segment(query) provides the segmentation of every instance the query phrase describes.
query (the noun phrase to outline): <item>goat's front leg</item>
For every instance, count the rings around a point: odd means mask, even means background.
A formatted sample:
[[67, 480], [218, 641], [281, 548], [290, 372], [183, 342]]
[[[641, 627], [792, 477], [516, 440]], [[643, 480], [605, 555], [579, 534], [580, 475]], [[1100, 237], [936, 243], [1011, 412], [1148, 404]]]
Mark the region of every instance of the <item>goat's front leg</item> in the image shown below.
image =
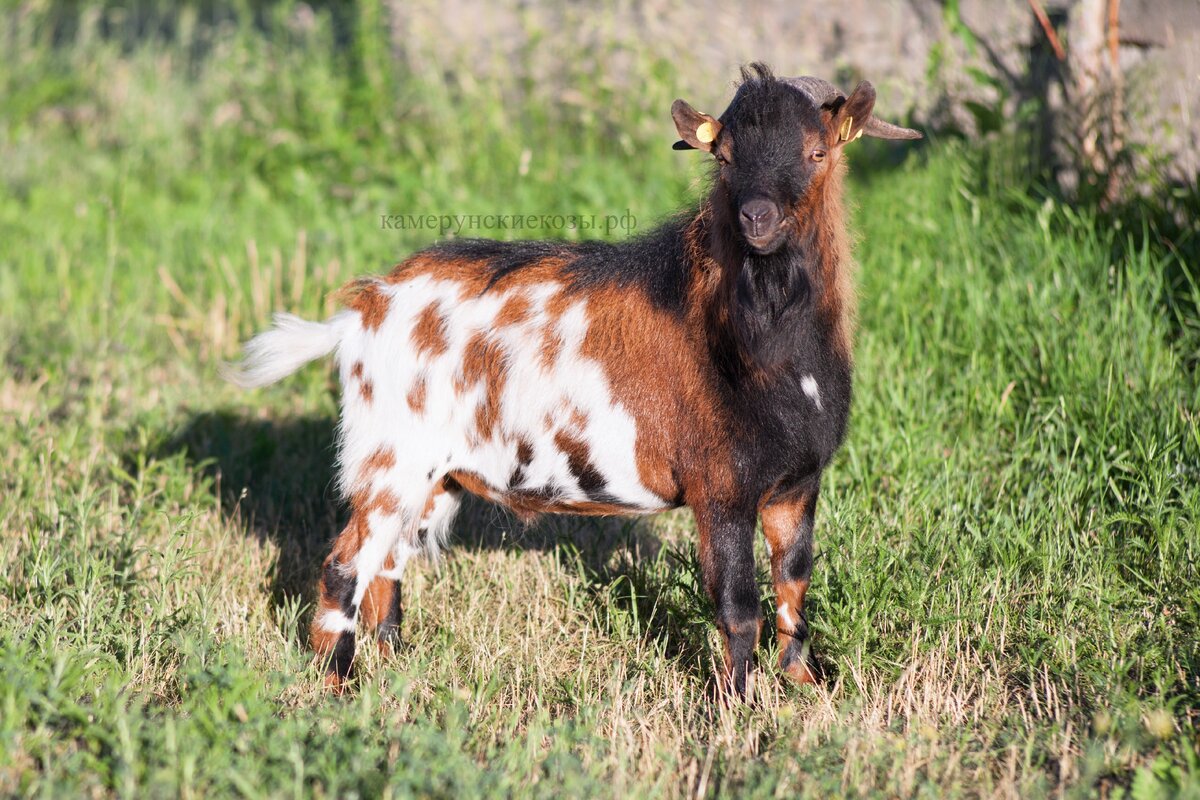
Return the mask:
[[776, 596], [779, 651], [779, 665], [790, 677], [801, 683], [815, 683], [815, 677], [808, 660], [809, 635], [804, 603], [813, 568], [813, 531], [819, 479], [815, 478], [808, 483], [781, 496], [772, 498], [762, 509], [761, 515], [765, 537], [770, 548], [772, 577]]
[[722, 687], [740, 699], [745, 696], [755, 664], [755, 651], [763, 623], [755, 573], [753, 542], [755, 527], [754, 513], [739, 513], [710, 508], [695, 511], [700, 537], [699, 552], [705, 590], [716, 606], [716, 624], [724, 640], [725, 667]]

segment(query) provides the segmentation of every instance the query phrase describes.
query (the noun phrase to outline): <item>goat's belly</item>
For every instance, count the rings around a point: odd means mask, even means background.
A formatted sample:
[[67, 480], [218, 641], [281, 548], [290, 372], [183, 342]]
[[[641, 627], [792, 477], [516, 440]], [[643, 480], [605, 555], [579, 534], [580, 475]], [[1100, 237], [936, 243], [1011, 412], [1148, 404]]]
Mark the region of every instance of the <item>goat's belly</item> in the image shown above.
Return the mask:
[[474, 473], [463, 470], [454, 470], [447, 476], [447, 480], [474, 494], [509, 508], [519, 516], [526, 517], [548, 513], [559, 513], [596, 516], [637, 516], [669, 509], [667, 504], [647, 506], [632, 498], [622, 498], [603, 492], [592, 494], [578, 489], [567, 476], [562, 476], [558, 482], [535, 488], [493, 485]]
[[550, 411], [542, 414], [542, 425], [527, 425], [521, 414], [500, 418], [491, 437], [478, 438], [469, 430], [448, 455], [444, 473], [468, 491], [509, 507], [520, 514], [563, 513], [606, 515], [639, 515], [664, 510], [672, 505], [643, 486], [636, 457], [636, 426], [619, 408], [606, 410], [602, 415], [594, 405], [563, 414]]
[[344, 484], [350, 489], [375, 452], [395, 453], [395, 464], [388, 464], [388, 481], [409, 484], [449, 477], [469, 490], [528, 514], [549, 511], [602, 514], [645, 514], [675, 505], [644, 486], [638, 446], [638, 421], [615, 398], [603, 364], [580, 354], [589, 325], [585, 301], [567, 295], [557, 283], [536, 283], [464, 298], [458, 283], [420, 276], [402, 283], [380, 285], [382, 312], [346, 334], [338, 354], [344, 388], [341, 442]]

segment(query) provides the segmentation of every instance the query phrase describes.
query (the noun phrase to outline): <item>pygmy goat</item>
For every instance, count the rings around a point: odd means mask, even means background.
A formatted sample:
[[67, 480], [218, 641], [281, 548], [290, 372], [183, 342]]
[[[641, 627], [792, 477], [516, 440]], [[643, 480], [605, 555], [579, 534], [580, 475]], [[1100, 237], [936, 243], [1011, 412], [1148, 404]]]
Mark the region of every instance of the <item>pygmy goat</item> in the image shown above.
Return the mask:
[[850, 407], [854, 305], [851, 258], [842, 203], [844, 147], [864, 134], [887, 139], [919, 138], [920, 134], [873, 118], [875, 90], [863, 81], [848, 97], [823, 79], [778, 77], [758, 63], [745, 69], [733, 100], [718, 120], [677, 99], [671, 110], [680, 138], [675, 148], [705, 150], [716, 159], [711, 192], [696, 210], [624, 244], [450, 240], [411, 256], [385, 276], [361, 279], [342, 292], [346, 309], [321, 324], [277, 314], [274, 327], [251, 340], [230, 379], [248, 388], [271, 383], [334, 351], [343, 388], [339, 446], [339, 485], [353, 511], [324, 564], [311, 644], [327, 660], [329, 684], [339, 689], [351, 670], [359, 616], [386, 647], [398, 639], [401, 618], [400, 581], [408, 559], [422, 550], [437, 555], [465, 490], [507, 507], [526, 519], [543, 512], [636, 516], [687, 505], [695, 513], [703, 578], [724, 642], [723, 686], [738, 696], [745, 692], [763, 622], [754, 566], [753, 537], [760, 517], [769, 549], [776, 600], [780, 667], [797, 681], [812, 682], [804, 604], [813, 564], [813, 523], [822, 472], [843, 439]]

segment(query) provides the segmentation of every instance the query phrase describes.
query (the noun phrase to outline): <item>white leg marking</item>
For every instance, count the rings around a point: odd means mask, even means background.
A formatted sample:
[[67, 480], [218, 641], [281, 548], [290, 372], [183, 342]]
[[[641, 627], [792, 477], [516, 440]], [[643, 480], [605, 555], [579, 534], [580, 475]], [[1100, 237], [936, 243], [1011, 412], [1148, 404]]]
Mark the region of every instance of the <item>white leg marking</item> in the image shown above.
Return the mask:
[[778, 607], [778, 616], [789, 628], [793, 628], [795, 624], [791, 618], [789, 612], [789, 604], [785, 602]]
[[815, 378], [810, 374], [802, 376], [801, 387], [803, 391], [814, 403], [818, 411], [823, 411], [819, 388]]
[[356, 624], [354, 620], [337, 610], [327, 609], [320, 614], [317, 621], [320, 628], [326, 631], [337, 633], [354, 632]]

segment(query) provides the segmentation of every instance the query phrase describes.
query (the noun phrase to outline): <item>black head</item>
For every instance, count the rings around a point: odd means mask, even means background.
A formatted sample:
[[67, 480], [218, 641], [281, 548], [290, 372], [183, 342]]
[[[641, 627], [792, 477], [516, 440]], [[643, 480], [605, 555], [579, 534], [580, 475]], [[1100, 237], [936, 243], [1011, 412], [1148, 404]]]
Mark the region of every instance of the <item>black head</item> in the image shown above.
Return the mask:
[[808, 78], [776, 78], [765, 65], [753, 64], [742, 69], [742, 82], [729, 106], [719, 119], [696, 111], [684, 100], [675, 100], [671, 112], [682, 141], [675, 144], [677, 149], [697, 149], [714, 154], [718, 165], [718, 182], [730, 207], [726, 209], [750, 251], [763, 256], [778, 251], [797, 230], [796, 221], [811, 210], [841, 158], [844, 146], [864, 134], [886, 138], [920, 138], [919, 132], [893, 126], [872, 118], [876, 90], [865, 80], [848, 97], [823, 80]]

